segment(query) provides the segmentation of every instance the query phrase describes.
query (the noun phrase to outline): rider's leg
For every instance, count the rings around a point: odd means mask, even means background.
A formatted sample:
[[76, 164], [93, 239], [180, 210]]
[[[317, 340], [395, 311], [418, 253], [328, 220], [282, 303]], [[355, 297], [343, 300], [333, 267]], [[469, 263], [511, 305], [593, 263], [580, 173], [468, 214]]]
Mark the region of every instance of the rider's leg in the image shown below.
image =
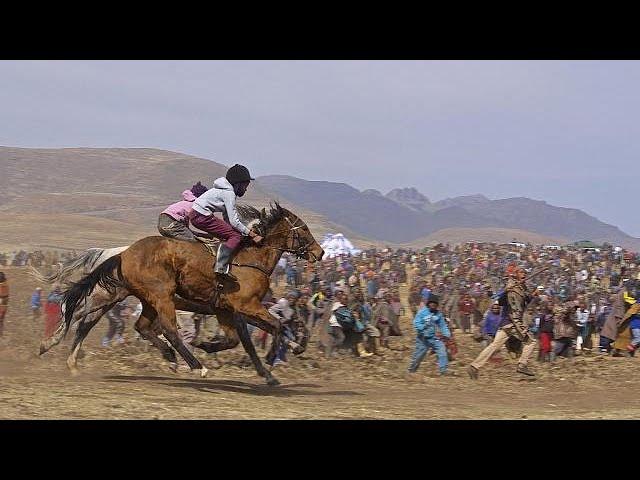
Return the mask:
[[160, 234], [166, 237], [171, 238], [188, 241], [197, 241], [192, 231], [184, 223], [174, 219], [165, 213], [159, 215], [158, 224], [158, 230]]
[[235, 277], [229, 274], [228, 269], [228, 265], [232, 254], [238, 247], [242, 239], [242, 235], [229, 224], [222, 219], [218, 219], [215, 215], [205, 216], [198, 213], [194, 212], [191, 222], [196, 228], [212, 234], [223, 241], [219, 246], [216, 258], [215, 269], [217, 276], [222, 277], [227, 276], [235, 280]]

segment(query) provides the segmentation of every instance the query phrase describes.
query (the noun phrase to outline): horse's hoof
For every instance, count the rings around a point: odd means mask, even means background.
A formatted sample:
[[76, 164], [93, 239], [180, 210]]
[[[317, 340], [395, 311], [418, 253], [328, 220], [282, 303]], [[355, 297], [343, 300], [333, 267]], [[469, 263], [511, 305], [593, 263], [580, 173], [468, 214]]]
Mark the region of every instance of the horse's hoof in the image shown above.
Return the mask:
[[200, 370], [200, 377], [202, 378], [206, 378], [208, 371], [208, 369], [203, 366]]
[[169, 368], [172, 372], [177, 373], [178, 369], [178, 364], [175, 362], [170, 362], [169, 364]]
[[39, 354], [39, 356], [45, 353], [47, 350], [45, 346], [41, 344], [39, 350], [38, 356]]
[[275, 386], [280, 385], [280, 383], [275, 377], [271, 377], [267, 379], [267, 384], [270, 386]]

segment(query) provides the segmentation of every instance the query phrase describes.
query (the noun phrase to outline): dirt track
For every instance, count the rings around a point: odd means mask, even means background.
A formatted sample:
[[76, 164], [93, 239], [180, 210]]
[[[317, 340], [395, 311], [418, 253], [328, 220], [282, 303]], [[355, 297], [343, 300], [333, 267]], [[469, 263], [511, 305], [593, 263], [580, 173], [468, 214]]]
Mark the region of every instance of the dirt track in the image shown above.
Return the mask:
[[286, 418], [305, 419], [454, 419], [639, 418], [640, 402], [636, 394], [640, 379], [638, 359], [586, 356], [560, 361], [554, 365], [533, 363], [533, 367], [539, 374], [536, 380], [523, 380], [516, 374], [514, 360], [505, 358], [502, 364], [490, 364], [483, 370], [479, 381], [473, 382], [465, 374], [466, 365], [479, 352], [479, 346], [468, 338], [459, 339], [459, 360], [450, 366], [459, 377], [438, 378], [434, 357], [427, 358], [421, 367], [419, 381], [407, 381], [404, 376], [413, 340], [408, 318], [403, 319], [404, 337], [391, 339], [394, 349], [381, 358], [358, 359], [347, 356], [324, 361], [313, 342], [302, 356], [291, 359], [290, 366], [277, 368], [274, 373], [283, 384], [278, 387], [267, 387], [246, 360], [241, 347], [219, 354], [217, 359], [198, 353], [207, 367], [211, 367], [208, 378], [201, 379], [188, 372], [173, 374], [156, 351], [137, 345], [132, 340], [128, 345], [106, 349], [99, 346], [99, 340], [106, 329], [106, 319], [93, 330], [84, 346], [85, 357], [80, 360], [81, 376], [71, 378], [64, 362], [69, 350], [68, 340], [42, 357], [36, 355], [44, 320], [34, 324], [28, 315], [28, 299], [35, 284], [21, 270], [6, 268], [11, 287], [10, 309], [6, 320], [5, 337], [0, 345], [0, 418], [5, 419], [282, 419]]

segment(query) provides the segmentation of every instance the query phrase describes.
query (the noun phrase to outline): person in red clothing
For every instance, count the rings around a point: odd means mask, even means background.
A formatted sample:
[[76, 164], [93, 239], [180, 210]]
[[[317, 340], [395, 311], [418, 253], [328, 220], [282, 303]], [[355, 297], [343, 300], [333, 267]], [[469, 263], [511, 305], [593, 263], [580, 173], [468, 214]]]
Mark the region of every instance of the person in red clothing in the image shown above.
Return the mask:
[[62, 292], [60, 286], [55, 286], [53, 290], [47, 298], [45, 306], [45, 328], [44, 337], [45, 339], [51, 337], [58, 327], [62, 314], [61, 306], [62, 300]]
[[4, 273], [0, 271], [0, 338], [3, 334], [4, 328], [4, 319], [8, 308], [9, 292], [9, 287]]
[[461, 326], [464, 333], [471, 333], [471, 321], [475, 308], [475, 302], [471, 297], [469, 293], [465, 293], [463, 297], [458, 304], [459, 313], [461, 318]]
[[549, 304], [545, 304], [542, 309], [542, 312], [540, 316], [539, 335], [539, 340], [540, 344], [538, 360], [542, 362], [550, 361], [552, 347], [554, 323], [553, 314], [553, 309]]

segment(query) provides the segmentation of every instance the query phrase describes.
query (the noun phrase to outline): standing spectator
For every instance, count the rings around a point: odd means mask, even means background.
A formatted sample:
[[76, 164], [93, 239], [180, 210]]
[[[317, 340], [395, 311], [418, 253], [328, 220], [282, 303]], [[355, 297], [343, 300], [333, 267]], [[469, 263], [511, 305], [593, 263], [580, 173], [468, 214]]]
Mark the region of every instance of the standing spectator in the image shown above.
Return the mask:
[[309, 307], [310, 298], [308, 294], [304, 293], [297, 299], [294, 309], [299, 322], [303, 322], [307, 329], [310, 330], [313, 328], [314, 320], [314, 314]]
[[573, 356], [573, 343], [577, 337], [578, 331], [575, 319], [575, 313], [577, 306], [559, 306], [554, 309], [554, 347], [551, 356], [552, 362], [558, 356], [563, 356], [569, 358]]
[[[610, 306], [603, 302], [599, 310], [596, 322], [596, 331], [599, 337], [599, 353], [608, 353], [610, 350], [610, 346], [612, 339], [608, 338], [605, 334], [605, 326], [607, 318], [610, 314], [611, 310]], [[615, 335], [615, 330], [612, 332], [606, 332], [610, 335]]]
[[61, 306], [62, 300], [62, 291], [59, 285], [56, 285], [50, 294], [48, 295], [45, 307], [45, 315], [46, 313], [44, 339], [51, 337], [58, 327], [62, 314]]
[[369, 276], [371, 276], [370, 277], [367, 282], [367, 294], [369, 299], [375, 298], [378, 292], [379, 286], [379, 285], [372, 271]]
[[394, 324], [395, 314], [389, 302], [390, 296], [381, 289], [376, 296], [377, 301], [372, 311], [372, 323], [377, 328], [380, 333], [380, 345], [381, 349], [389, 349], [389, 337]]
[[6, 277], [4, 273], [0, 271], [0, 337], [4, 336], [3, 335], [4, 329], [4, 321], [6, 313], [8, 308], [9, 292], [9, 286]]
[[286, 269], [287, 285], [295, 287], [296, 286], [297, 270], [296, 266], [293, 262], [289, 262], [291, 263], [288, 263]]
[[41, 296], [42, 288], [37, 287], [33, 293], [31, 297], [31, 301], [30, 306], [32, 314], [32, 319], [35, 320], [39, 318], [41, 314], [42, 302]]
[[498, 302], [495, 301], [485, 316], [483, 322], [481, 332], [483, 340], [483, 347], [485, 347], [492, 343], [497, 331], [503, 320], [501, 313], [501, 308]]
[[472, 316], [475, 310], [475, 303], [471, 297], [469, 293], [465, 293], [463, 297], [458, 304], [458, 309], [460, 314], [461, 326], [464, 333], [471, 333], [471, 324]]
[[194, 352], [193, 342], [197, 337], [200, 331], [201, 325], [201, 316], [197, 314], [189, 312], [176, 310], [176, 314], [179, 330], [179, 334], [187, 349], [192, 353]]
[[325, 312], [325, 309], [330, 305], [331, 291], [329, 287], [321, 286], [320, 291], [315, 293], [309, 300], [307, 305], [310, 312], [310, 320], [308, 327], [310, 330], [314, 328], [317, 322], [321, 319]]
[[[585, 306], [582, 302], [576, 310], [576, 322], [578, 329], [578, 335], [576, 341], [576, 350], [581, 351], [584, 343], [589, 343], [587, 337], [590, 336], [591, 331], [589, 323], [589, 310], [585, 308]], [[589, 346], [585, 348], [591, 348]]]
[[415, 348], [408, 370], [409, 373], [415, 373], [427, 352], [432, 349], [437, 353], [440, 376], [447, 375], [448, 358], [445, 346], [438, 336], [441, 336], [448, 339], [451, 335], [442, 313], [438, 309], [439, 301], [438, 296], [431, 294], [426, 307], [422, 307], [414, 319], [413, 324], [417, 332]]
[[633, 314], [631, 317], [630, 324], [629, 326], [631, 331], [632, 339], [627, 349], [632, 356], [640, 344], [640, 314]]
[[123, 301], [116, 304], [112, 309], [108, 311], [106, 315], [109, 322], [109, 327], [105, 336], [102, 340], [102, 347], [108, 347], [112, 341], [117, 344], [122, 344], [125, 342], [123, 336], [125, 325], [124, 317], [128, 312], [129, 309], [125, 301]]
[[[292, 321], [296, 312], [291, 306], [297, 302], [297, 294], [293, 290], [268, 309], [269, 313], [280, 321], [282, 328], [282, 335], [293, 342], [296, 338]], [[271, 358], [267, 359], [267, 364], [273, 367], [280, 365], [288, 365], [286, 354], [287, 348], [286, 344], [282, 341], [276, 346]]]
[[431, 294], [431, 290], [426, 283], [425, 283], [420, 291], [420, 294], [421, 298], [425, 305], [428, 303], [429, 298]]
[[540, 317], [539, 330], [539, 336], [540, 346], [538, 359], [542, 362], [549, 361], [551, 360], [551, 356], [554, 326], [553, 311], [551, 307], [547, 304], [543, 305]]
[[347, 300], [347, 296], [344, 290], [336, 288], [334, 298], [336, 299], [331, 307], [331, 313], [328, 321], [329, 337], [325, 350], [325, 355], [328, 359], [335, 355], [335, 349], [344, 343], [345, 337], [342, 326], [338, 320], [338, 317], [345, 314], [344, 310], [348, 310], [346, 304]]

